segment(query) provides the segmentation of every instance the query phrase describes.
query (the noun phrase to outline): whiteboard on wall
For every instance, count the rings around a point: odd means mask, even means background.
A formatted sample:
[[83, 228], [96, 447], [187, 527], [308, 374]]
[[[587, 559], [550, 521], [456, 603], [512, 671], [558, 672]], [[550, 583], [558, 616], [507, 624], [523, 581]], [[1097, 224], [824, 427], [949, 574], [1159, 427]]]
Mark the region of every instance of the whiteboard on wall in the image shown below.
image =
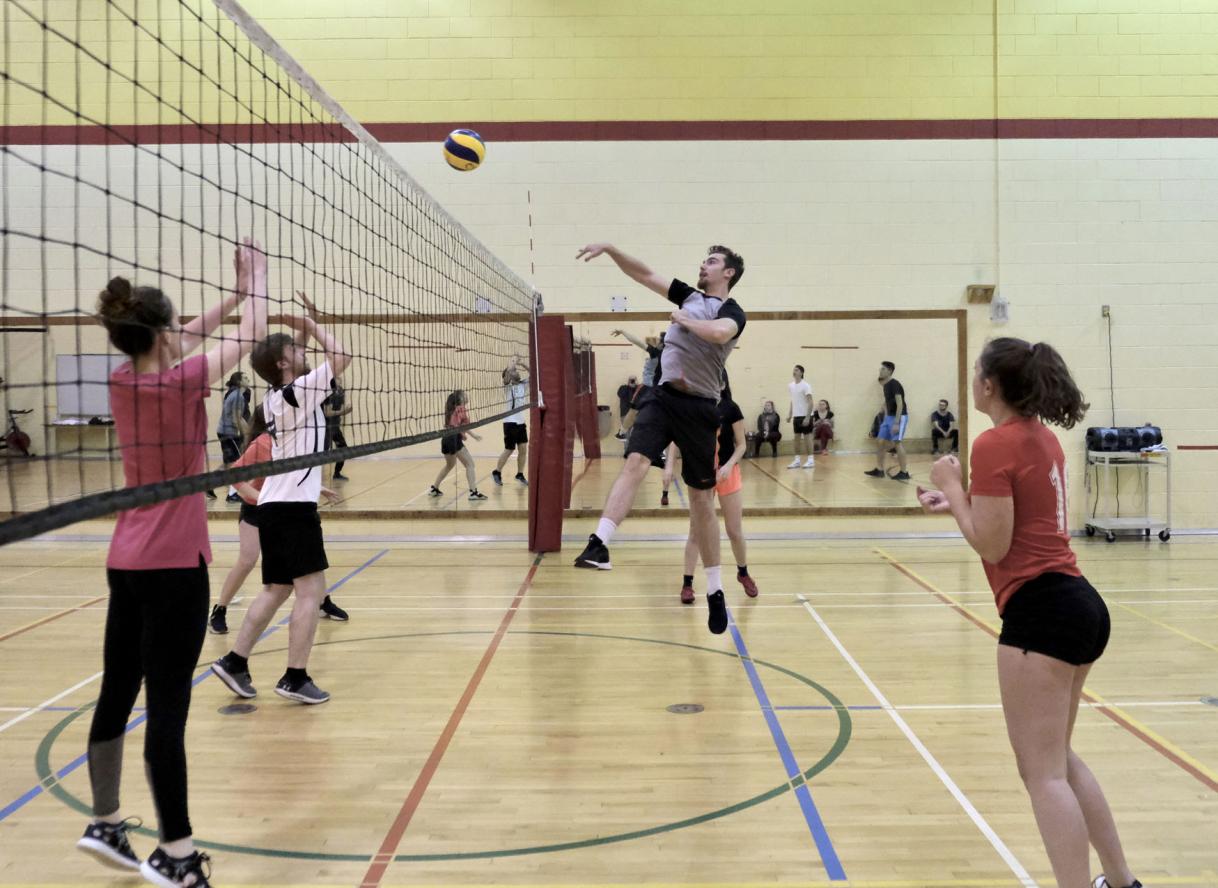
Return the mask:
[[61, 417], [111, 417], [111, 411], [109, 401], [108, 380], [112, 370], [128, 360], [126, 356], [118, 354], [63, 354], [56, 357], [57, 414]]

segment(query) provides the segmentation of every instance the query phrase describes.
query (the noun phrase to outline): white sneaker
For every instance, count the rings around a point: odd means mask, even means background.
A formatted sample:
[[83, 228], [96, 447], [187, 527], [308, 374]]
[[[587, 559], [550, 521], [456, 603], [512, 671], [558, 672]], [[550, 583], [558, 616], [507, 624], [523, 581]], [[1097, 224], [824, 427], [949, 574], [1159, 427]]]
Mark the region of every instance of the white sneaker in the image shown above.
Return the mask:
[[796, 469], [801, 467], [801, 459], [797, 456], [788, 466], [789, 469]]
[[808, 456], [807, 461], [803, 464], [803, 468], [811, 468], [815, 466], [815, 460], [813, 456]]

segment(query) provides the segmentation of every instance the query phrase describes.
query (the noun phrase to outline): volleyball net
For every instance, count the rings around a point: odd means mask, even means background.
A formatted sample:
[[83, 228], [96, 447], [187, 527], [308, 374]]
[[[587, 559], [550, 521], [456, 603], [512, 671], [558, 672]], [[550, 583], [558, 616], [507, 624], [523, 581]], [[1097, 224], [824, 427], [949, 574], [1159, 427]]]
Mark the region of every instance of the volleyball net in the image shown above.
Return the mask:
[[[444, 209], [255, 22], [232, 0], [110, 0], [82, 3], [5, 0], [0, 45], [0, 236], [0, 402], [24, 427], [30, 440], [9, 434], [0, 456], [0, 544], [108, 513], [217, 487], [268, 471], [224, 468], [215, 435], [227, 380], [219, 379], [208, 402], [207, 441], [161, 441], [166, 446], [207, 445], [206, 471], [154, 484], [126, 487], [119, 458], [134, 443], [113, 432], [107, 378], [126, 358], [112, 347], [96, 316], [98, 294], [115, 275], [164, 291], [186, 326], [237, 293], [233, 253], [246, 237], [257, 240], [268, 261], [269, 331], [286, 331], [284, 316], [304, 314], [298, 291], [314, 302], [318, 319], [354, 357], [342, 380], [346, 446], [272, 465], [276, 472], [398, 448], [444, 434], [448, 395], [465, 390], [471, 426], [493, 422], [520, 410], [504, 371], [519, 363], [526, 378], [537, 300], [533, 290]], [[235, 309], [200, 344], [201, 351], [241, 330]], [[239, 368], [251, 383], [250, 404], [258, 405], [266, 388], [245, 360]]]

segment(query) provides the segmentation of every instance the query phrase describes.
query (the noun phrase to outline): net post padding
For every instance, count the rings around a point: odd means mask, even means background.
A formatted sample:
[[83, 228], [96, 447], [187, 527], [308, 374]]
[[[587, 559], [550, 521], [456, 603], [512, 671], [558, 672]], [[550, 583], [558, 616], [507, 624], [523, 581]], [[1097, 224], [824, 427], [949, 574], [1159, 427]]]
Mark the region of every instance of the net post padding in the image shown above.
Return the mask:
[[538, 369], [530, 375], [534, 386], [540, 385], [540, 390], [532, 392], [534, 403], [544, 403], [544, 408], [531, 410], [529, 465], [529, 550], [536, 553], [561, 550], [563, 512], [570, 502], [574, 414], [574, 369], [572, 363], [572, 334], [562, 315], [541, 317], [536, 321], [536, 335], [531, 337], [531, 366]]
[[576, 425], [581, 441], [585, 459], [599, 459], [601, 455], [600, 435], [597, 418], [597, 403], [595, 367], [595, 356], [590, 347], [578, 352], [576, 356], [577, 391], [576, 404]]

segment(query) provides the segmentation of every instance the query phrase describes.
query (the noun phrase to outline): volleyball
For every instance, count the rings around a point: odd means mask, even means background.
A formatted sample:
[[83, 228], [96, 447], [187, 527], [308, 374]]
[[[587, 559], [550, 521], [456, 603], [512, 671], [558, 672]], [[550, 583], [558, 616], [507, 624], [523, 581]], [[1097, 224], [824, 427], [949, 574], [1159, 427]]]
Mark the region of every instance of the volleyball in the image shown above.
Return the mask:
[[449, 134], [444, 143], [443, 152], [446, 162], [455, 169], [464, 172], [476, 169], [484, 159], [486, 151], [484, 142], [477, 132], [467, 129], [456, 129]]

